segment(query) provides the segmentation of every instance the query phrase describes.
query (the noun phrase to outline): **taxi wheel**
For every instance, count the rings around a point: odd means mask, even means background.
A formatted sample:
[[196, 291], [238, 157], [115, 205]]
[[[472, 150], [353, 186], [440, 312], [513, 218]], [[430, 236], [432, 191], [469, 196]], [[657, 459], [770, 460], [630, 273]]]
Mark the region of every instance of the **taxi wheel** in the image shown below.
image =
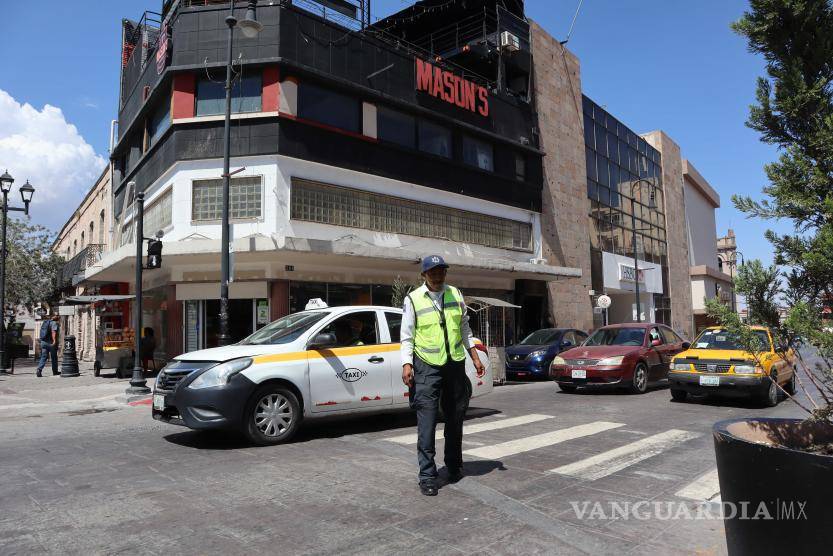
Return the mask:
[[778, 404], [779, 398], [779, 390], [776, 384], [776, 376], [774, 373], [770, 375], [770, 379], [768, 382], [768, 387], [764, 391], [761, 398], [761, 401], [765, 407], [774, 407]]
[[294, 393], [284, 386], [275, 384], [267, 384], [257, 389], [250, 399], [245, 414], [244, 433], [249, 440], [258, 445], [271, 445], [283, 443], [292, 438], [300, 425], [301, 417], [300, 406]]
[[630, 391], [635, 394], [643, 394], [647, 391], [648, 379], [648, 370], [644, 363], [639, 362], [634, 369], [632, 382], [630, 387]]

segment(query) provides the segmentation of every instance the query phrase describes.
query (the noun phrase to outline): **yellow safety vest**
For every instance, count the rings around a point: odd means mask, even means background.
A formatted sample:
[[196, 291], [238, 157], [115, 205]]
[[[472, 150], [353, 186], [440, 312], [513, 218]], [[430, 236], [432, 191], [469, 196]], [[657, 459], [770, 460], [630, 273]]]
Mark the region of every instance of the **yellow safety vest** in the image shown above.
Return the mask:
[[420, 359], [432, 366], [443, 366], [448, 360], [449, 352], [452, 360], [459, 362], [465, 360], [465, 352], [461, 330], [463, 313], [463, 298], [458, 289], [447, 285], [442, 300], [442, 315], [428, 294], [428, 287], [424, 285], [408, 295], [415, 315], [414, 351]]

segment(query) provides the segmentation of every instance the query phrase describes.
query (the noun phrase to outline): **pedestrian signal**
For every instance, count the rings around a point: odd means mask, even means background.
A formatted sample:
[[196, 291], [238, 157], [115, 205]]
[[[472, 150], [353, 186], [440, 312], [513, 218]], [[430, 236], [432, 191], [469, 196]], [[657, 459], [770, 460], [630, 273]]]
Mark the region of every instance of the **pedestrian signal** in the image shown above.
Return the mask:
[[162, 242], [158, 240], [149, 240], [147, 251], [147, 260], [146, 269], [155, 269], [161, 267], [162, 257]]

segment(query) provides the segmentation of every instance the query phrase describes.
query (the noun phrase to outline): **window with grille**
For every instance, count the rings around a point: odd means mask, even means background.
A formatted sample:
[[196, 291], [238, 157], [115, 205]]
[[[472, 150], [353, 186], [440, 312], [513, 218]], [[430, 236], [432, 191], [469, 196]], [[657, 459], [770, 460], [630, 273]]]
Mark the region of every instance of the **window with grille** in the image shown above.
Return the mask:
[[[172, 225], [172, 189], [169, 188], [163, 195], [145, 207], [143, 221], [143, 233], [145, 237], [151, 237], [155, 235], [157, 231], [166, 229]], [[134, 222], [132, 219], [122, 226], [122, 231], [119, 244], [122, 246], [132, 242], [134, 238]]]
[[[230, 219], [250, 219], [262, 217], [262, 189], [260, 176], [232, 178], [230, 185]], [[223, 179], [194, 180], [192, 187], [192, 221], [219, 221], [222, 216], [222, 195]]]
[[294, 178], [292, 182], [291, 219], [377, 231], [433, 238], [498, 248], [531, 251], [531, 224], [432, 204]]

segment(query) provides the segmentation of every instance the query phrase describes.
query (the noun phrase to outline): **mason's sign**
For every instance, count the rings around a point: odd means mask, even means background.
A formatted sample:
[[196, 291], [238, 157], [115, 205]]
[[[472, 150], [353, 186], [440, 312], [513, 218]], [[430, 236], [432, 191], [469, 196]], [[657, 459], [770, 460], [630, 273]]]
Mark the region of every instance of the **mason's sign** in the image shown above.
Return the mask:
[[485, 117], [489, 115], [489, 97], [487, 89], [483, 87], [420, 59], [416, 57], [416, 87], [418, 91], [423, 91], [438, 99], [479, 114]]
[[[620, 281], [627, 282], [637, 282], [636, 277], [637, 275], [633, 266], [631, 266], [620, 264], [619, 267], [619, 277]], [[645, 272], [643, 268], [638, 271], [638, 281], [644, 284], [645, 280]]]

